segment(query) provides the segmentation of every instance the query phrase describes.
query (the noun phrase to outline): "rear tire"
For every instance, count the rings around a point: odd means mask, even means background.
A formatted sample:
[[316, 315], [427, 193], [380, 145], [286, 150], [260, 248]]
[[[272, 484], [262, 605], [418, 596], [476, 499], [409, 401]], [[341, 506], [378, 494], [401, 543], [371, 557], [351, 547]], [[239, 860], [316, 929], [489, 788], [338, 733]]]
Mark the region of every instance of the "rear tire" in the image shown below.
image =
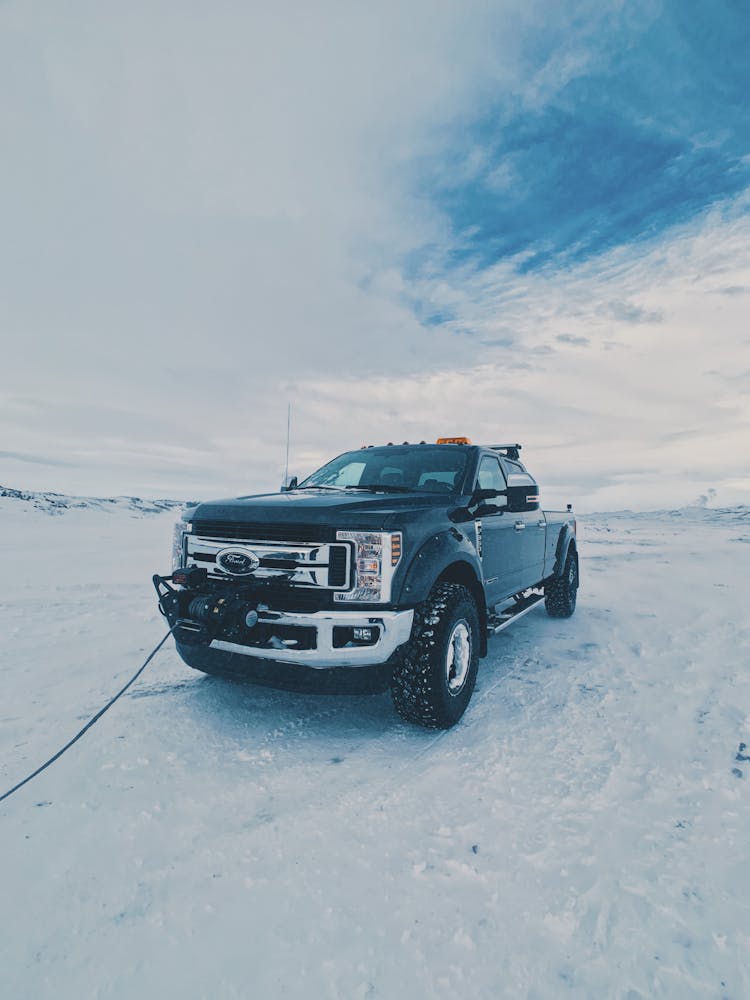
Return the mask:
[[555, 577], [545, 585], [545, 607], [549, 616], [556, 618], [566, 618], [572, 616], [576, 608], [577, 592], [579, 583], [577, 554], [571, 549], [567, 556], [561, 576]]
[[435, 586], [426, 600], [416, 608], [411, 636], [393, 672], [391, 679], [391, 693], [395, 709], [403, 719], [428, 728], [447, 729], [454, 725], [464, 713], [473, 693], [478, 668], [480, 637], [479, 614], [473, 597], [464, 586], [452, 583], [442, 583]]

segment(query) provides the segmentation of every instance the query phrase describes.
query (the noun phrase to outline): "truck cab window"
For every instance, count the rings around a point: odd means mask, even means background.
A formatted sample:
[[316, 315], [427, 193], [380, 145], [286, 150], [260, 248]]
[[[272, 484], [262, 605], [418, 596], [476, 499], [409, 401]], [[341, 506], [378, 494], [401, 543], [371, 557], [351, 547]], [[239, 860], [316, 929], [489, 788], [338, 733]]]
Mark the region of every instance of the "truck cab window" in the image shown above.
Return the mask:
[[505, 490], [506, 484], [504, 476], [498, 459], [491, 456], [486, 456], [481, 459], [477, 479], [477, 487], [481, 489], [491, 489], [501, 491]]

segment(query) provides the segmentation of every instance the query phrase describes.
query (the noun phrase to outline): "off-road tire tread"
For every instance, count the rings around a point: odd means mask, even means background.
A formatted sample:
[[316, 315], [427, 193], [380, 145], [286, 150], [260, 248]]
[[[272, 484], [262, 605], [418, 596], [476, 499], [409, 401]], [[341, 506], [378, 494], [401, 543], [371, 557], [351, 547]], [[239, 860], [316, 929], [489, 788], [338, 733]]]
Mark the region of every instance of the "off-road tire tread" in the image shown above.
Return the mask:
[[[455, 724], [464, 712], [473, 691], [477, 675], [480, 625], [475, 600], [466, 587], [455, 583], [439, 583], [433, 589], [426, 600], [416, 607], [411, 636], [393, 670], [391, 681], [391, 693], [395, 709], [403, 719], [427, 728], [445, 729]], [[449, 630], [457, 617], [466, 618], [472, 628], [472, 661], [464, 687], [446, 709], [447, 700], [443, 688], [443, 651]]]
[[576, 560], [576, 556], [572, 549], [568, 552], [561, 576], [555, 577], [547, 582], [545, 586], [545, 608], [549, 616], [555, 618], [567, 618], [572, 616], [576, 606], [578, 583], [578, 575], [576, 571], [576, 586], [572, 589], [569, 584], [569, 574], [571, 561]]

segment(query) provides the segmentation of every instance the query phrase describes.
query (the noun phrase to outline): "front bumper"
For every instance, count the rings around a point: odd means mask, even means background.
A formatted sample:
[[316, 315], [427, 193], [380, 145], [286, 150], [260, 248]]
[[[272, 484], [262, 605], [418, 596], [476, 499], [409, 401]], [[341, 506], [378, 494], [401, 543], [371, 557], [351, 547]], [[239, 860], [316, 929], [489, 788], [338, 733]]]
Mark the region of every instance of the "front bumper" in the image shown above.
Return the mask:
[[[355, 667], [382, 664], [389, 660], [395, 651], [410, 638], [414, 612], [410, 609], [401, 611], [357, 611], [279, 612], [267, 610], [259, 612], [259, 624], [272, 629], [274, 625], [315, 630], [314, 648], [298, 649], [279, 641], [272, 645], [245, 644], [217, 637], [211, 641], [209, 648], [287, 664], [296, 664], [317, 669], [340, 667]], [[369, 645], [334, 646], [334, 628], [371, 628], [379, 630], [376, 641]]]
[[155, 575], [152, 579], [159, 601], [159, 609], [169, 621], [179, 648], [188, 647], [217, 656], [236, 655], [269, 662], [323, 670], [341, 667], [366, 667], [386, 664], [411, 635], [414, 609], [396, 610], [364, 609], [284, 610], [275, 608], [271, 588], [218, 586], [209, 581], [205, 569], [191, 567], [177, 570], [170, 576]]

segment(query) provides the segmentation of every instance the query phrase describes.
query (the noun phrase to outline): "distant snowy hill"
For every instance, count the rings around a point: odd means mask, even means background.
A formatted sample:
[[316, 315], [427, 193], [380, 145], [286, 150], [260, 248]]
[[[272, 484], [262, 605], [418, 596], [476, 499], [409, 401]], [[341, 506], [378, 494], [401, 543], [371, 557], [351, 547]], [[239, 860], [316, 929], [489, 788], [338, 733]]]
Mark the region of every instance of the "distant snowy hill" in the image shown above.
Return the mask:
[[126, 496], [110, 498], [97, 498], [72, 496], [52, 492], [26, 491], [0, 486], [0, 501], [4, 499], [26, 504], [50, 514], [60, 514], [73, 509], [122, 510], [143, 514], [156, 514], [167, 510], [179, 508], [185, 505], [180, 501], [165, 499], [152, 500]]
[[750, 505], [737, 505], [726, 507], [710, 507], [699, 504], [679, 508], [642, 512], [626, 510], [607, 512], [600, 512], [582, 517], [584, 522], [593, 521], [644, 517], [651, 521], [658, 520], [669, 522], [692, 521], [707, 523], [725, 524], [730, 522], [745, 523], [750, 524]]

